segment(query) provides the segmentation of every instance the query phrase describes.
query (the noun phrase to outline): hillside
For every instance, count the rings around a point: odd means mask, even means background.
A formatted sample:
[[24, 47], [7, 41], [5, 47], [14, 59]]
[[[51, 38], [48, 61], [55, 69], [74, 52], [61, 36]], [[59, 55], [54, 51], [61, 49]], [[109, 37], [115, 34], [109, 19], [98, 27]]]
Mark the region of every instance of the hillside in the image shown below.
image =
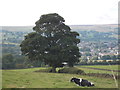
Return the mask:
[[[80, 38], [82, 42], [83, 41], [110, 41], [115, 40], [115, 42], [118, 38], [118, 29], [117, 25], [113, 25], [115, 24], [111, 25], [70, 25], [70, 26], [72, 30], [72, 31], [76, 31], [81, 35], [77, 38]], [[28, 33], [33, 32], [32, 28], [34, 27], [32, 26], [6, 26], [2, 27], [2, 32], [0, 32], [0, 35], [2, 35], [3, 39], [4, 42], [15, 43], [19, 43], [24, 39], [24, 35], [26, 35]]]
[[[86, 61], [86, 62], [90, 60], [102, 59], [106, 60], [107, 59], [101, 56], [108, 55], [110, 55], [110, 58], [108, 59], [116, 59], [118, 54], [118, 29], [117, 25], [70, 25], [70, 26], [72, 30], [78, 32], [80, 36], [76, 38], [80, 38], [80, 44], [78, 44], [79, 49], [81, 54], [82, 54], [81, 60]], [[16, 57], [17, 56], [21, 57], [20, 43], [24, 40], [24, 36], [31, 32], [33, 32], [32, 30], [32, 26], [11, 27], [5, 26], [7, 27], [2, 27], [2, 32], [0, 32], [0, 34], [2, 37], [2, 42], [0, 42], [0, 44], [2, 47], [2, 54], [10, 53]], [[117, 56], [114, 56], [115, 55]]]
[[[71, 27], [71, 29], [77, 31], [75, 30], [79, 31], [77, 30], [84, 31], [89, 31], [93, 30], [91, 31], [105, 32], [117, 31], [118, 27], [118, 25], [116, 24], [106, 24], [102, 25], [67, 25]], [[2, 30], [15, 31], [24, 31], [22, 32], [27, 31], [32, 31], [33, 26], [4, 26], [3, 25]]]
[[71, 29], [77, 31], [75, 30], [80, 31], [92, 31], [105, 32], [111, 32], [119, 30], [118, 29], [118, 25], [116, 24], [105, 24], [103, 25], [70, 25]]

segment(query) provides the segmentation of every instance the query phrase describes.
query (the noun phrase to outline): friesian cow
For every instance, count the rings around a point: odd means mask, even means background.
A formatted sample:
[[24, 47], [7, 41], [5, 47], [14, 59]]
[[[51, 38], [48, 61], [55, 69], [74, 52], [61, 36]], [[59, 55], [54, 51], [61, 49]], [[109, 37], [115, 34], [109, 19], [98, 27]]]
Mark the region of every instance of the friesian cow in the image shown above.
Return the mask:
[[80, 78], [76, 78], [72, 77], [70, 81], [73, 82], [79, 86], [83, 86], [84, 87], [85, 86], [90, 87], [91, 86], [95, 86], [94, 83], [91, 82], [87, 80]]

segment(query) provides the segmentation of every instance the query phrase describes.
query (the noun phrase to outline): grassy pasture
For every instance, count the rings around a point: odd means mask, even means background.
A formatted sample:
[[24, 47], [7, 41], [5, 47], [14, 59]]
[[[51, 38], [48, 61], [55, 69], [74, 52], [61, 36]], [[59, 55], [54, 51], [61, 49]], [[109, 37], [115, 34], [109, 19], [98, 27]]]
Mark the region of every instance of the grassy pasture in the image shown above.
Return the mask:
[[[110, 71], [97, 70], [85, 68], [80, 68], [80, 67], [78, 68], [85, 71], [85, 73], [103, 73], [108, 74], [112, 74], [112, 72]], [[118, 72], [113, 72], [115, 75], [118, 75]]]
[[[120, 66], [120, 65], [110, 65], [112, 66], [106, 65], [89, 65], [87, 66], [88, 65], [84, 66], [77, 66], [79, 69], [80, 67], [80, 69], [85, 71], [85, 73], [102, 73], [111, 74], [113, 73], [111, 71], [100, 70], [90, 69], [89, 68], [89, 67], [91, 68], [106, 69], [113, 70], [119, 70], [118, 66], [119, 68]], [[120, 74], [120, 72], [113, 72], [115, 74], [117, 75]], [[83, 67], [88, 67], [88, 68], [82, 68]]]
[[[41, 69], [44, 69], [42, 68], [32, 68], [28, 69], [24, 69], [8, 70], [2, 70], [2, 87], [5, 88], [116, 88], [114, 80], [111, 78], [106, 78], [92, 77], [81, 75], [73, 74], [69, 74], [53, 73], [47, 73], [37, 72], [33, 72], [33, 71]], [[96, 86], [94, 87], [79, 87], [74, 84], [75, 83], [70, 83], [69, 81], [71, 77], [75, 77], [87, 79], [90, 81], [94, 82]]]
[[118, 70], [118, 67], [120, 67], [120, 65], [110, 65], [112, 66], [106, 65], [84, 65], [79, 67], [89, 67], [96, 68], [105, 69]]

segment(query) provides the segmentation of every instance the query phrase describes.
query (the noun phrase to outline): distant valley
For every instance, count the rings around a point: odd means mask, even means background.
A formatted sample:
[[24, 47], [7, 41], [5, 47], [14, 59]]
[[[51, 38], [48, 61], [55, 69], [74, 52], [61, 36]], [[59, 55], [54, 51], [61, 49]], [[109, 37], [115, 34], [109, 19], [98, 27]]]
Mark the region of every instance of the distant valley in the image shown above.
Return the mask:
[[[115, 24], [111, 25], [113, 24], [109, 25], [70, 25], [71, 30], [74, 31], [78, 32], [80, 36], [78, 38], [82, 39], [80, 40], [83, 41], [111, 41], [116, 40], [114, 41], [118, 40], [118, 28], [116, 24], [114, 25]], [[3, 26], [2, 28], [2, 32], [0, 32], [0, 36], [1, 35], [4, 42], [15, 43], [19, 43], [24, 39], [24, 35], [26, 35], [28, 33], [33, 32], [32, 28], [34, 27], [32, 26]]]
[[[105, 24], [101, 25], [67, 25], [70, 26], [71, 29], [77, 31], [75, 30], [80, 31], [78, 30], [83, 31], [93, 31], [104, 32], [108, 32], [118, 30], [118, 25], [116, 24]], [[27, 31], [32, 31], [32, 28], [35, 26], [4, 26], [3, 25], [2, 30], [15, 31], [24, 31], [22, 32]]]
[[[82, 55], [81, 60], [88, 62], [90, 61], [88, 60], [100, 60], [100, 59], [104, 60], [105, 58], [101, 56], [109, 55], [109, 57], [114, 57], [112, 56], [117, 57], [118, 53], [118, 29], [117, 25], [112, 24], [110, 25], [70, 25], [71, 30], [79, 33], [79, 37], [81, 42], [78, 45], [80, 52]], [[21, 54], [20, 46], [19, 46], [22, 41], [24, 40], [24, 36], [31, 32], [33, 32], [32, 28], [34, 27], [32, 26], [4, 26], [0, 32], [1, 37], [2, 35], [2, 40], [0, 42], [0, 46], [2, 46], [2, 50], [1, 50], [3, 55], [8, 53], [12, 54], [15, 58], [20, 57], [22, 57]], [[110, 59], [112, 58], [108, 58]]]

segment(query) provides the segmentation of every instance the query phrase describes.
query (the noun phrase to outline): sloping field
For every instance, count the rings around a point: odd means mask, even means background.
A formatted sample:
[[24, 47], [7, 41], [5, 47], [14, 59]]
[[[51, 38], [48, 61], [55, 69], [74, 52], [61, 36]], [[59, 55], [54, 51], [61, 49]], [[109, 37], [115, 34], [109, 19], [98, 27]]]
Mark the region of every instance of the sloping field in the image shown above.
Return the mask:
[[[83, 66], [85, 65], [81, 66], [77, 66], [79, 69], [80, 67], [80, 69], [85, 71], [85, 73], [101, 73], [110, 74], [114, 73], [116, 75], [120, 74], [120, 71], [118, 67], [120, 67], [120, 65], [110, 65], [112, 66], [106, 65], [89, 65]], [[112, 73], [112, 71], [113, 71], [113, 72]]]
[[79, 66], [82, 67], [87, 67], [96, 68], [105, 69], [116, 70], [120, 69], [117, 67], [120, 67], [120, 65], [109, 65], [111, 66], [107, 65], [85, 65], [87, 66], [83, 65], [85, 66]]
[[[25, 69], [11, 70], [2, 70], [2, 87], [5, 88], [116, 88], [116, 86], [114, 80], [111, 78], [104, 78], [87, 76], [74, 74], [69, 74], [53, 73], [47, 73], [37, 72], [33, 72], [33, 71], [41, 69], [44, 69], [42, 68], [33, 68], [29, 69]], [[70, 77], [75, 77], [82, 78], [86, 79], [94, 83], [95, 83], [95, 87], [81, 87], [77, 86], [73, 83], [72, 83], [68, 81], [72, 78]]]

